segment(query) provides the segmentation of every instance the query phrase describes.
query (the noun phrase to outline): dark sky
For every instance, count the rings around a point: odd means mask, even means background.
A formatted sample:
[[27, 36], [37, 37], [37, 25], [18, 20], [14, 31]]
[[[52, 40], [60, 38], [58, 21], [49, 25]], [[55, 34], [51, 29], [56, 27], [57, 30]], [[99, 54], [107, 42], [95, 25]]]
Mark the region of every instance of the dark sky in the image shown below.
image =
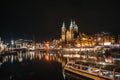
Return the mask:
[[60, 32], [63, 20], [64, 22], [65, 20], [67, 28], [69, 26], [71, 19], [75, 20], [79, 27], [79, 31], [82, 32], [86, 32], [90, 33], [93, 32], [106, 31], [110, 32], [119, 33], [120, 21], [119, 3], [114, 1], [115, 0], [57, 0], [42, 0], [44, 1], [38, 0], [39, 1], [31, 0], [5, 0], [1, 2], [0, 3], [0, 36], [4, 39], [8, 39], [27, 38], [34, 38], [38, 41], [45, 40], [49, 40], [55, 38], [59, 38], [60, 36]]

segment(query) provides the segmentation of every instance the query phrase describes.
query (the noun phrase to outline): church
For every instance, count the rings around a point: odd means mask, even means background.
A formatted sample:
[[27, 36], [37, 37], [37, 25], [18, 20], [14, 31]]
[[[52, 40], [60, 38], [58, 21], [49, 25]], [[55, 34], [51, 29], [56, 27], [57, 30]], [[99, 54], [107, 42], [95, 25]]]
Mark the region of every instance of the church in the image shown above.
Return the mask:
[[67, 28], [65, 25], [65, 23], [64, 21], [61, 29], [61, 41], [67, 43], [73, 42], [75, 37], [75, 34], [78, 33], [78, 27], [75, 22], [76, 21], [72, 21], [72, 19], [70, 25], [68, 29]]

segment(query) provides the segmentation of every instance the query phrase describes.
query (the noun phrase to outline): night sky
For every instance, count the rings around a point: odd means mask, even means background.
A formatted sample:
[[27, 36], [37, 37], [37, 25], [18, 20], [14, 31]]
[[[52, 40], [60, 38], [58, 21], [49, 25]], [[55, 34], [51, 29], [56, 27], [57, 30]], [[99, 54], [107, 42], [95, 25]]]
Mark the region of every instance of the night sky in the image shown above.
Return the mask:
[[37, 41], [48, 40], [56, 39], [60, 38], [60, 32], [63, 21], [65, 21], [67, 28], [70, 24], [71, 19], [76, 21], [76, 24], [78, 24], [79, 30], [81, 32], [91, 33], [103, 31], [111, 32], [115, 33], [119, 33], [120, 21], [119, 3], [114, 1], [115, 0], [99, 0], [99, 3], [98, 0], [57, 0], [48, 0], [50, 1], [45, 0], [41, 1], [41, 0], [36, 1], [34, 0], [5, 0], [1, 2], [0, 3], [0, 35], [2, 38], [7, 40], [12, 39], [24, 38], [25, 39], [36, 39]]

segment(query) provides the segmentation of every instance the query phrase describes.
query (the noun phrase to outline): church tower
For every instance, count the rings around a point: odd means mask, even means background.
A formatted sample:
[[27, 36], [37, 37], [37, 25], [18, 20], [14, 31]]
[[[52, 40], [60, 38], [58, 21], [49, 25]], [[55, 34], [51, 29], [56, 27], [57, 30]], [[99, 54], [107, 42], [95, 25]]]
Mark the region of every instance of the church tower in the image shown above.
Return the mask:
[[74, 41], [74, 37], [75, 39], [78, 34], [78, 27], [75, 22], [76, 21], [72, 21], [72, 19], [70, 23], [69, 29], [66, 29], [66, 27], [64, 21], [61, 29], [61, 41], [64, 42], [70, 43]]
[[74, 32], [78, 33], [78, 27], [75, 22], [76, 21], [73, 21], [74, 31]]
[[62, 42], [65, 42], [66, 38], [66, 29], [64, 21], [61, 29], [61, 36]]
[[74, 38], [77, 38], [78, 34], [79, 36], [78, 31], [78, 27], [76, 23], [74, 22], [76, 21], [73, 21], [74, 31]]
[[70, 34], [70, 39], [69, 37], [70, 41], [73, 41], [74, 37], [74, 28], [72, 20], [71, 21], [69, 29], [70, 33], [69, 36]]

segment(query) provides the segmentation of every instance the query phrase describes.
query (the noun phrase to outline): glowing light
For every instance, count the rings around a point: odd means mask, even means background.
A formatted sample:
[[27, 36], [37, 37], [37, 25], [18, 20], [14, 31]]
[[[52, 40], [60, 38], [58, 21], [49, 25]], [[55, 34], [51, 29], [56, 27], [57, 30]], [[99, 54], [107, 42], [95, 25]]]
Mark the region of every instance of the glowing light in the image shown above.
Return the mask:
[[110, 46], [111, 44], [111, 42], [105, 42], [104, 45], [106, 46]]
[[11, 44], [14, 45], [14, 40], [11, 40]]
[[70, 54], [72, 55], [68, 54], [64, 54], [63, 57], [74, 58], [79, 58], [81, 56], [78, 54]]
[[77, 48], [78, 47], [82, 46], [80, 44], [76, 44]]
[[48, 55], [46, 55], [45, 58], [48, 62], [50, 60]]
[[20, 63], [21, 62], [24, 60], [21, 58], [18, 59]]

